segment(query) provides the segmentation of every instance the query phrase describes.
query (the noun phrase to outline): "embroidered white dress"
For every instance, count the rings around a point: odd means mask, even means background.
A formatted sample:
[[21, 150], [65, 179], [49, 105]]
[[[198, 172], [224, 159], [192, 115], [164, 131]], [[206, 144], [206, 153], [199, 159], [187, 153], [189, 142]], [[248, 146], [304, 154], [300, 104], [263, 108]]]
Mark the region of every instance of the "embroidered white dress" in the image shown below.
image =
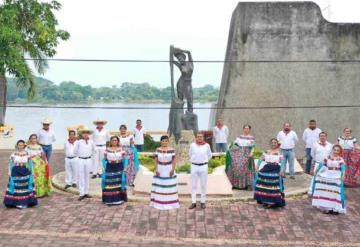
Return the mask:
[[157, 171], [159, 172], [159, 176], [154, 175], [153, 180], [151, 195], [151, 199], [150, 206], [160, 210], [164, 210], [175, 209], [180, 207], [178, 198], [177, 183], [177, 177], [175, 173], [171, 178], [170, 176], [170, 172], [172, 169], [172, 165], [174, 161], [175, 155], [175, 149], [164, 150], [158, 149], [155, 154], [157, 158]]

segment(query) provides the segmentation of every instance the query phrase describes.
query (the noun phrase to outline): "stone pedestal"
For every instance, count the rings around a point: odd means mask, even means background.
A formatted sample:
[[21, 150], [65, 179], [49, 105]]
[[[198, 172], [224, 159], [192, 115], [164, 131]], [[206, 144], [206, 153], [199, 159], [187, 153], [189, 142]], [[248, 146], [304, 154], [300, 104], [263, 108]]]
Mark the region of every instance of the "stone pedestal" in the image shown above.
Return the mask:
[[173, 135], [170, 139], [170, 146], [174, 148], [176, 151], [176, 160], [177, 166], [185, 164], [190, 162], [189, 159], [189, 152], [190, 144], [194, 142], [195, 142], [195, 138], [194, 134], [192, 130], [182, 130], [181, 133], [181, 137], [178, 143], [176, 144], [174, 136]]

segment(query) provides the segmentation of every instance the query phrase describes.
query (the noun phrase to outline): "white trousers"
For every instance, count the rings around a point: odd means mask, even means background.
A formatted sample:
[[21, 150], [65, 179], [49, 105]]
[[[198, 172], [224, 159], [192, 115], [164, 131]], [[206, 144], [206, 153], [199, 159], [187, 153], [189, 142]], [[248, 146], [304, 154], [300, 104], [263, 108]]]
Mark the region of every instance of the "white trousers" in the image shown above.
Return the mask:
[[92, 161], [90, 157], [90, 159], [80, 159], [79, 157], [78, 164], [78, 185], [80, 197], [86, 194], [89, 194], [89, 190], [90, 170], [92, 165]]
[[97, 146], [96, 145], [95, 150], [93, 157], [93, 160], [91, 172], [94, 174], [102, 174], [102, 161], [104, 158], [104, 151], [106, 150], [106, 146]]
[[197, 187], [198, 179], [200, 179], [201, 195], [201, 203], [205, 203], [206, 201], [207, 184], [208, 172], [208, 165], [199, 166], [191, 164], [191, 182], [192, 192], [191, 190], [192, 196], [192, 203], [196, 203]]
[[74, 158], [70, 159], [69, 158], [65, 158], [65, 172], [66, 174], [65, 179], [65, 183], [68, 185], [77, 184], [77, 179], [78, 173], [77, 175], [78, 158]]

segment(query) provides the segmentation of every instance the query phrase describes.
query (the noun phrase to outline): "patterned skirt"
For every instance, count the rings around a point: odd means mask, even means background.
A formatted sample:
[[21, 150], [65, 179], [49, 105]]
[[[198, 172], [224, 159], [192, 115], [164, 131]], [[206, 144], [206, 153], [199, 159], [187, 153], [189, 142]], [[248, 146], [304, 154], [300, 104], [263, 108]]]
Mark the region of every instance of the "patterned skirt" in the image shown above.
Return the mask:
[[128, 186], [133, 186], [136, 175], [138, 171], [138, 154], [136, 150], [136, 148], [130, 147], [126, 149], [126, 151], [128, 158], [128, 163], [125, 169], [126, 177], [126, 181]]
[[355, 186], [357, 185], [360, 178], [360, 150], [355, 149], [357, 150], [343, 150], [343, 157], [347, 167], [345, 174], [345, 180], [344, 182], [346, 186]]
[[254, 162], [250, 155], [251, 150], [250, 147], [241, 147], [239, 148], [235, 148], [229, 151], [231, 158], [231, 164], [228, 168], [226, 173], [233, 187], [237, 189], [248, 189], [252, 190], [253, 184], [253, 180], [254, 176], [253, 167]]
[[179, 203], [177, 187], [177, 178], [175, 174], [172, 178], [169, 175], [173, 165], [164, 165], [158, 164], [158, 171], [160, 174], [160, 176], [154, 176], [152, 185], [151, 198], [150, 206], [157, 209], [164, 210], [175, 209], [180, 207]]
[[339, 213], [346, 213], [345, 204], [345, 195], [343, 183], [341, 181], [341, 171], [328, 171], [327, 167], [323, 166], [319, 171], [315, 177], [313, 188], [312, 204], [313, 206], [323, 210], [332, 210]]
[[9, 179], [8, 185], [4, 200], [4, 205], [7, 207], [26, 206], [30, 207], [38, 204], [33, 188], [32, 177], [29, 170], [26, 166], [14, 166], [11, 171], [11, 175]]
[[282, 177], [280, 175], [280, 166], [277, 164], [272, 164], [268, 163], [257, 173], [255, 178], [254, 199], [259, 203], [269, 204], [280, 207], [285, 206], [285, 199], [283, 183]]
[[126, 182], [126, 176], [122, 169], [124, 169], [122, 163], [115, 164], [111, 163], [106, 163], [105, 171], [102, 175], [102, 202], [106, 204], [119, 204], [122, 202], [127, 201]]
[[35, 190], [37, 198], [38, 197], [43, 197], [49, 194], [52, 190], [51, 178], [50, 173], [50, 168], [48, 164], [40, 157], [33, 157], [32, 159], [33, 163], [34, 175]]

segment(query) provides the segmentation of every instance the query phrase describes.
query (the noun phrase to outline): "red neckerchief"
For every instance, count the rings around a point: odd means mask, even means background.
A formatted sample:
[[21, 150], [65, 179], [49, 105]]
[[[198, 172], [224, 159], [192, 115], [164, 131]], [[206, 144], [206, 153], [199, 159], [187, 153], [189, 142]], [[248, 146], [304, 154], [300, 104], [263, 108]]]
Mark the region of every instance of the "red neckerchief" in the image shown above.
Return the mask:
[[198, 145], [203, 145], [207, 143], [204, 141], [198, 142], [200, 141], [196, 141], [197, 146]]
[[217, 124], [216, 126], [220, 129], [225, 125], [222, 124]]
[[100, 131], [104, 128], [102, 127], [96, 127], [97, 130]]
[[73, 143], [77, 140], [75, 139], [71, 140], [69, 137], [68, 142], [71, 144], [75, 144]]
[[136, 125], [136, 129], [141, 130], [142, 129], [142, 125]]
[[83, 138], [85, 141], [87, 145], [88, 143], [88, 142], [90, 138], [85, 138], [87, 139]]

